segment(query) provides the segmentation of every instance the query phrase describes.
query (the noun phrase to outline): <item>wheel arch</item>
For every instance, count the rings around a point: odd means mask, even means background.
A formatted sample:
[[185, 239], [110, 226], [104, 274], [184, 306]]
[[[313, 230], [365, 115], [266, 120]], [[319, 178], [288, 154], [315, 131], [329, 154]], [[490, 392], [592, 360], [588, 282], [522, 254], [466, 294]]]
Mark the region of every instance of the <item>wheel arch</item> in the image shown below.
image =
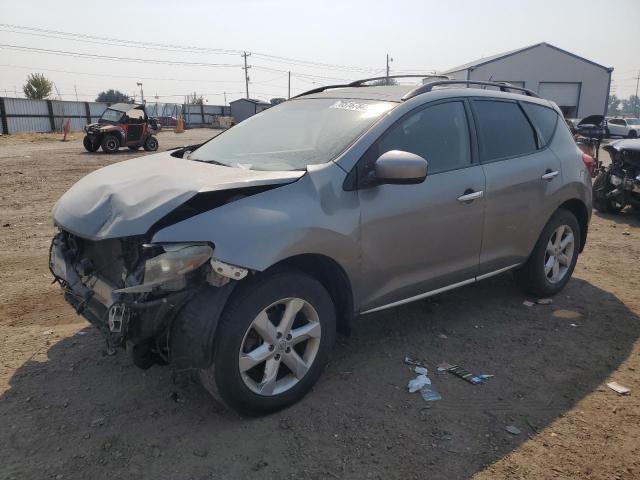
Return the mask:
[[326, 255], [318, 254], [300, 254], [281, 260], [263, 272], [267, 273], [274, 269], [282, 267], [295, 268], [313, 277], [320, 282], [330, 295], [334, 304], [336, 312], [336, 324], [338, 332], [349, 335], [354, 314], [354, 302], [351, 282], [346, 272], [339, 263]]
[[577, 219], [580, 227], [580, 245], [579, 252], [583, 251], [586, 244], [589, 220], [589, 212], [587, 206], [580, 200], [575, 198], [566, 201], [560, 205], [556, 210], [563, 209], [570, 211]]

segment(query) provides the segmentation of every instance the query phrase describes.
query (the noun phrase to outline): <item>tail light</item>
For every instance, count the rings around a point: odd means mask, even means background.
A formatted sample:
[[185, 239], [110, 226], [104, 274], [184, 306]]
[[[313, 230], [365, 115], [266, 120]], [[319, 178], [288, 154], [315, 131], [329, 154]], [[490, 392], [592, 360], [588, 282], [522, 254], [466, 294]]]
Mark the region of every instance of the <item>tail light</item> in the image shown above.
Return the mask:
[[595, 162], [593, 158], [593, 157], [584, 153], [582, 155], [582, 159], [590, 175], [593, 175], [593, 171], [595, 166]]

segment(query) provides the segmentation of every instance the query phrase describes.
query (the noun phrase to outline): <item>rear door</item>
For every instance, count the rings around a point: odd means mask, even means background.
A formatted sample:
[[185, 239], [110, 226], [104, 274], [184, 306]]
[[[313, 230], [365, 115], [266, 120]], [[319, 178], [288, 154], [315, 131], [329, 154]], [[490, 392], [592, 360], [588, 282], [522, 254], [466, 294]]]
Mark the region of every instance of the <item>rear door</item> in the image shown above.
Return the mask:
[[360, 190], [362, 267], [365, 286], [363, 293], [363, 311], [411, 299], [415, 296], [460, 283], [473, 281], [478, 267], [484, 205], [483, 193], [485, 181], [482, 168], [475, 158], [475, 139], [470, 135], [469, 106], [463, 99], [430, 104], [411, 112], [394, 124], [369, 150], [358, 164], [358, 173], [361, 179], [369, 173], [379, 155], [391, 150], [404, 150], [421, 156], [429, 162], [427, 177], [423, 183], [412, 185], [381, 185]]
[[498, 99], [474, 99], [472, 103], [479, 139], [481, 160], [486, 178], [485, 205], [485, 214], [479, 270], [479, 278], [524, 262], [528, 257], [544, 225], [554, 210], [552, 198], [562, 185], [562, 174], [559, 160], [547, 146], [557, 128], [558, 116], [555, 110], [532, 103]]

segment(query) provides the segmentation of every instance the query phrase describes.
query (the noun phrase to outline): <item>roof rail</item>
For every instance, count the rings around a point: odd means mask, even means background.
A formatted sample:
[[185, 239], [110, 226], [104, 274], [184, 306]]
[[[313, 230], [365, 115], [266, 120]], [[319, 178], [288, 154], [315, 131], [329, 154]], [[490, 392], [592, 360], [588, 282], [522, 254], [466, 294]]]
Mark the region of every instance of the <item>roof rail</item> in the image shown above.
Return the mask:
[[422, 74], [411, 74], [407, 75], [395, 75], [376, 77], [362, 79], [351, 82], [347, 84], [342, 84], [323, 86], [315, 88], [297, 95], [291, 98], [297, 98], [303, 96], [322, 92], [331, 89], [353, 87], [366, 87], [371, 85], [366, 85], [367, 82], [384, 80], [388, 79], [405, 78], [439, 78], [448, 80], [450, 77], [444, 75]]
[[432, 91], [434, 87], [446, 85], [454, 85], [458, 84], [471, 85], [488, 86], [499, 87], [502, 92], [507, 92], [514, 90], [523, 93], [528, 96], [540, 98], [538, 94], [528, 89], [520, 87], [516, 87], [506, 82], [477, 81], [469, 80], [444, 80], [427, 83], [409, 92], [402, 97], [402, 100], [405, 101], [418, 95]]

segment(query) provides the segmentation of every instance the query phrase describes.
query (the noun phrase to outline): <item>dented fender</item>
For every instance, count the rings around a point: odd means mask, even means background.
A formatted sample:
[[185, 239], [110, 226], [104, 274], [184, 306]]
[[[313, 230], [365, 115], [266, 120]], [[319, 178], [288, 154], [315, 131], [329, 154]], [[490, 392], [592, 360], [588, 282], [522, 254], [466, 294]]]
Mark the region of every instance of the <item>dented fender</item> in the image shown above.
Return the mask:
[[[316, 254], [328, 257], [335, 261], [347, 272], [359, 272], [359, 206], [357, 192], [343, 191], [342, 184], [346, 174], [333, 161], [322, 165], [308, 166], [308, 173], [296, 182], [238, 200], [192, 217], [157, 231], [152, 238], [152, 243], [190, 242], [211, 242], [214, 246], [214, 257], [223, 262], [255, 271], [263, 271], [283, 260], [302, 254]], [[352, 285], [358, 280], [350, 277]]]

